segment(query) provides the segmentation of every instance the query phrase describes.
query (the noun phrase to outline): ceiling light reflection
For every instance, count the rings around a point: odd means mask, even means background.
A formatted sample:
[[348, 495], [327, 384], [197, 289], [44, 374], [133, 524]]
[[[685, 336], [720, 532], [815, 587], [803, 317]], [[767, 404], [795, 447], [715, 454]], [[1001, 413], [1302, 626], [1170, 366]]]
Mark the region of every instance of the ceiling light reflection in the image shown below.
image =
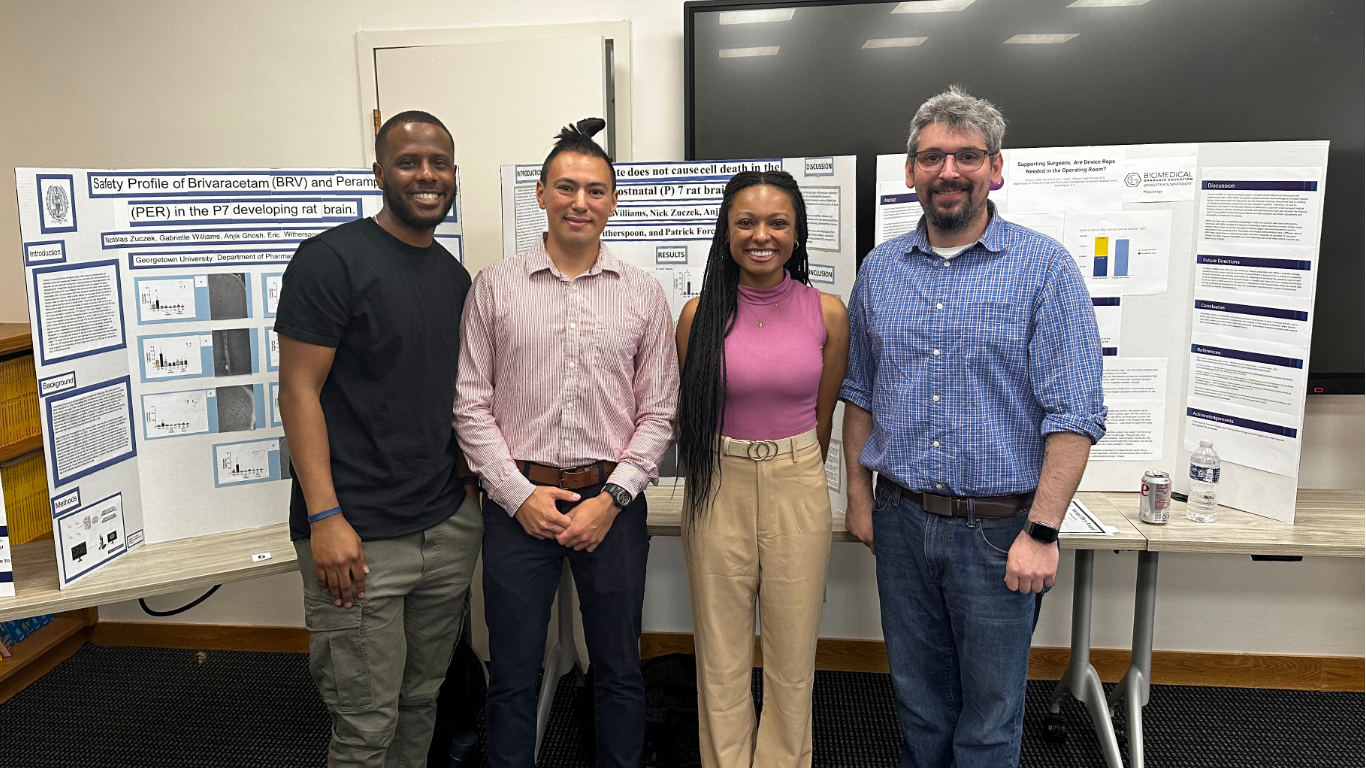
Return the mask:
[[778, 53], [780, 46], [769, 46], [767, 47], [759, 47], [737, 48], [719, 49], [719, 58], [735, 58], [765, 56], [773, 56]]

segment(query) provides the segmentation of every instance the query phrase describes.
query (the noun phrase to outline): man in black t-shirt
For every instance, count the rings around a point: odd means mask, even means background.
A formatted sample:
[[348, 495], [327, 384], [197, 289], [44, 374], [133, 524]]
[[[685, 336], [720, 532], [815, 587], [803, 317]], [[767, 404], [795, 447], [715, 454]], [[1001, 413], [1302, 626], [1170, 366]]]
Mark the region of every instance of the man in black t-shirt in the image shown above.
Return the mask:
[[424, 766], [433, 731], [436, 699], [463, 620], [465, 601], [483, 533], [474, 478], [468, 476], [452, 427], [461, 317], [471, 275], [433, 236], [454, 201], [456, 180], [452, 136], [437, 118], [423, 112], [404, 112], [389, 119], [377, 134], [374, 172], [385, 199], [377, 216], [340, 225], [302, 243], [285, 271], [275, 327], [280, 339], [280, 409], [292, 452], [294, 472], [289, 521], [303, 577], [312, 674], [333, 719], [329, 766]]

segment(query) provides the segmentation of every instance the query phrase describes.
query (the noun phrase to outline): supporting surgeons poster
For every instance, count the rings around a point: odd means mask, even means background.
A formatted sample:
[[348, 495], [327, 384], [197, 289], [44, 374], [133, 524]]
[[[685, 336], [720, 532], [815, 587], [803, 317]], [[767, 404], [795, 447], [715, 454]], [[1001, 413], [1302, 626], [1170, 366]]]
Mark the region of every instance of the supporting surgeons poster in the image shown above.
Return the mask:
[[[299, 243], [331, 227], [379, 212], [383, 200], [371, 171], [354, 169], [272, 170], [112, 170], [16, 168], [24, 262], [61, 587], [67, 585], [143, 544], [284, 522], [287, 514], [291, 462], [277, 407], [278, 340], [272, 328], [282, 274]], [[459, 201], [437, 231], [438, 242], [462, 260]]]
[[[725, 186], [733, 175], [742, 171], [784, 170], [792, 175], [800, 186], [807, 209], [810, 285], [848, 302], [856, 273], [855, 230], [855, 158], [851, 156], [714, 161], [668, 162], [624, 162], [615, 164], [619, 202], [603, 233], [603, 240], [616, 256], [654, 276], [662, 286], [675, 321], [688, 300], [699, 295]], [[506, 259], [528, 248], [546, 230], [546, 218], [534, 195], [541, 165], [502, 166], [503, 252]], [[845, 508], [843, 469], [827, 462], [828, 485], [834, 509]], [[664, 484], [677, 472], [672, 453], [660, 466]], [[839, 435], [843, 405], [836, 407], [834, 434]]]
[[[1093, 448], [1081, 489], [1132, 491], [1146, 468], [1172, 472], [1177, 490], [1187, 489], [1187, 459], [1202, 439], [1212, 439], [1225, 464], [1220, 503], [1288, 522], [1293, 521], [1313, 311], [1327, 155], [1327, 142], [1248, 142], [1014, 149], [1003, 150], [1003, 181], [989, 193], [1002, 217], [1050, 237], [1065, 246], [1089, 287], [1103, 339], [1108, 436]], [[921, 216], [920, 204], [905, 183], [905, 154], [878, 156], [874, 236], [879, 243], [915, 228]]]

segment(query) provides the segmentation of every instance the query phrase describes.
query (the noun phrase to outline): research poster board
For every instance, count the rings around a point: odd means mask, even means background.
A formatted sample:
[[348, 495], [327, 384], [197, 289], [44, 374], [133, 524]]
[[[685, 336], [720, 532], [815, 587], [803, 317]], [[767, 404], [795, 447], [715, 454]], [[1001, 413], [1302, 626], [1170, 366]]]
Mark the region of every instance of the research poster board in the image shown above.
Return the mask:
[[3, 487], [0, 487], [0, 597], [12, 597], [15, 593], [14, 588], [12, 556], [9, 541], [8, 529], [4, 498]]
[[[855, 156], [826, 156], [818, 157], [672, 162], [624, 162], [615, 164], [619, 200], [616, 213], [609, 219], [602, 238], [615, 255], [653, 275], [662, 285], [676, 324], [683, 305], [700, 291], [725, 185], [734, 174], [744, 171], [782, 170], [791, 174], [799, 184], [807, 208], [809, 273], [811, 285], [848, 302], [856, 273], [855, 222]], [[531, 246], [546, 231], [546, 217], [534, 194], [542, 164], [502, 165], [502, 222], [504, 258], [511, 257]], [[825, 466], [832, 509], [845, 510], [845, 478], [840, 438], [842, 404], [836, 407], [832, 439]], [[675, 485], [676, 465], [673, 448], [661, 467], [661, 485]]]
[[[1004, 150], [1003, 183], [989, 194], [1003, 217], [1054, 238], [1069, 250], [1090, 289], [1104, 348], [1103, 386], [1109, 411], [1106, 437], [1094, 447], [1080, 489], [1094, 491], [1136, 491], [1145, 469], [1170, 471], [1177, 491], [1189, 489], [1188, 458], [1202, 439], [1212, 439], [1223, 464], [1219, 503], [1283, 521], [1293, 522], [1303, 422], [1328, 146], [1326, 141], [1175, 144], [1017, 149]], [[874, 236], [879, 243], [915, 228], [922, 212], [913, 190], [905, 187], [905, 154], [878, 156]]]
[[[144, 544], [280, 523], [287, 519], [291, 472], [288, 448], [278, 410], [278, 340], [272, 328], [283, 272], [299, 243], [333, 226], [379, 212], [383, 198], [370, 169], [221, 169], [117, 170], [17, 168], [16, 173], [23, 252], [60, 587], [64, 587]], [[458, 199], [436, 237], [456, 257], [463, 260]]]

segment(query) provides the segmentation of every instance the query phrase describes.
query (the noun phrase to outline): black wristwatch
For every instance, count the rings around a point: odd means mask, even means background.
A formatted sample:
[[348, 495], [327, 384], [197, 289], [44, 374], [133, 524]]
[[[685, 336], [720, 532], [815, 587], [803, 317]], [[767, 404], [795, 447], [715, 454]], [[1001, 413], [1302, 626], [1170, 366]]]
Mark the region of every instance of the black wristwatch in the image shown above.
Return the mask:
[[1033, 521], [1029, 521], [1025, 527], [1024, 530], [1030, 537], [1041, 543], [1050, 544], [1057, 541], [1059, 533], [1058, 529], [1043, 523]]
[[606, 493], [611, 496], [615, 505], [620, 509], [625, 509], [633, 500], [633, 495], [624, 488], [613, 483], [607, 483], [602, 488], [602, 492]]

